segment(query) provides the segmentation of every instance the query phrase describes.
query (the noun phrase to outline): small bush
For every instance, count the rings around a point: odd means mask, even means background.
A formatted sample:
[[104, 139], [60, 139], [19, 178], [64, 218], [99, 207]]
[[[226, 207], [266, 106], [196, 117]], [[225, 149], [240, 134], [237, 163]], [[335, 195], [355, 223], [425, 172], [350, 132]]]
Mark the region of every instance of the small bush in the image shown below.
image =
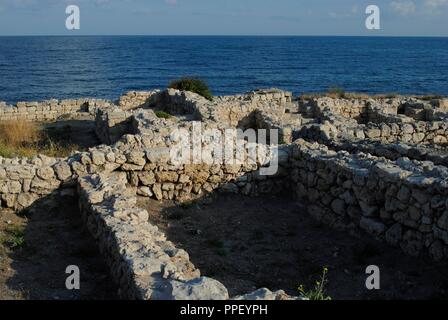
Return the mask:
[[208, 86], [203, 80], [195, 78], [181, 78], [183, 79], [173, 81], [169, 84], [169, 88], [171, 88], [183, 91], [188, 91], [196, 93], [211, 101], [213, 100], [213, 96]]
[[6, 230], [5, 231], [5, 237], [0, 237], [0, 242], [2, 245], [6, 245], [12, 249], [16, 249], [21, 248], [25, 245], [25, 231], [23, 227], [14, 227]]
[[166, 112], [162, 111], [159, 111], [155, 112], [155, 115], [159, 118], [165, 119], [169, 119], [173, 116], [172, 115]]
[[325, 291], [325, 287], [328, 281], [326, 277], [328, 273], [328, 268], [324, 267], [322, 275], [321, 275], [319, 280], [315, 282], [315, 288], [308, 291], [307, 291], [303, 285], [299, 286], [298, 290], [301, 295], [305, 298], [309, 299], [310, 300], [332, 300], [331, 296], [326, 296]]
[[345, 95], [345, 91], [341, 87], [335, 86], [331, 86], [328, 90], [329, 91], [327, 93], [329, 97], [338, 98], [343, 98]]
[[426, 95], [420, 96], [420, 99], [427, 101], [443, 99], [444, 97], [444, 96], [436, 94], [428, 94], [430, 95]]
[[188, 209], [190, 209], [194, 207], [195, 206], [195, 202], [193, 201], [184, 201], [186, 202], [182, 202], [180, 205], [180, 207], [187, 210]]
[[355, 92], [345, 92], [342, 88], [335, 86], [329, 88], [327, 92], [321, 93], [305, 93], [299, 96], [299, 99], [303, 101], [306, 100], [315, 99], [325, 97], [329, 97], [335, 99], [369, 99], [370, 97], [368, 94]]
[[398, 97], [400, 95], [397, 93], [390, 92], [392, 93], [387, 93], [379, 94], [375, 95], [374, 98], [383, 99], [390, 99]]

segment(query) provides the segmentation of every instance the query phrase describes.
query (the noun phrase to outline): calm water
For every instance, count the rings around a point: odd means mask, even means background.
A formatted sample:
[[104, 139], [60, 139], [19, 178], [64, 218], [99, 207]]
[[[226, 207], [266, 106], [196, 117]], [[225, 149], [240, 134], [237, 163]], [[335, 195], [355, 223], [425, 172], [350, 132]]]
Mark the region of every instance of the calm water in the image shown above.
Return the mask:
[[435, 93], [448, 95], [448, 38], [374, 38], [338, 37], [104, 37], [0, 37], [0, 100], [11, 102], [22, 100], [40, 100], [52, 98], [98, 97], [115, 99], [125, 91], [165, 87], [171, 79], [187, 75], [199, 76], [207, 80], [215, 95], [241, 93], [258, 88], [274, 86], [290, 90], [296, 93], [326, 91], [331, 85], [341, 87], [348, 91], [356, 91], [370, 93]]

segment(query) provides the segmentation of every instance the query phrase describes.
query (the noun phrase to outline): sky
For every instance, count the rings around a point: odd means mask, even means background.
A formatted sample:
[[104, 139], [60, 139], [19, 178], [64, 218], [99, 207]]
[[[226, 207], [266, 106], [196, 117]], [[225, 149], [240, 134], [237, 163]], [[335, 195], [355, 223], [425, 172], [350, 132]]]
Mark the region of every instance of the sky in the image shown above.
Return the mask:
[[[448, 0], [263, 0], [0, 0], [0, 35], [325, 35], [362, 36], [366, 35], [377, 36], [448, 36]], [[365, 12], [367, 5], [378, 5], [381, 11], [381, 30], [367, 30], [365, 23], [367, 16]], [[68, 5], [76, 5], [80, 7], [81, 26], [80, 30], [66, 30], [65, 23], [67, 16], [65, 10]]]

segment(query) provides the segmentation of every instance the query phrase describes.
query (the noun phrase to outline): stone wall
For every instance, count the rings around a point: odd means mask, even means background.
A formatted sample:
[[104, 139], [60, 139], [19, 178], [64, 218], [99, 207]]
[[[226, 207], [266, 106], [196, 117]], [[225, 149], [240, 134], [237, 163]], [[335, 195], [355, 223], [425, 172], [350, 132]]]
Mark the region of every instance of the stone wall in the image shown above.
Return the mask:
[[21, 120], [36, 122], [50, 122], [58, 120], [60, 118], [69, 118], [84, 115], [94, 117], [97, 109], [102, 108], [106, 108], [112, 105], [111, 103], [105, 100], [95, 99], [60, 100], [51, 100], [40, 102], [18, 102], [15, 106], [0, 102], [0, 121]]
[[[74, 187], [73, 181], [77, 178], [101, 172], [111, 172], [119, 170], [127, 173], [129, 184], [138, 188], [139, 195], [150, 197], [160, 200], [167, 199], [188, 200], [202, 196], [217, 189], [221, 189], [226, 192], [242, 193], [246, 194], [267, 193], [273, 190], [280, 193], [283, 188], [282, 177], [286, 174], [283, 168], [278, 175], [268, 178], [259, 176], [258, 170], [262, 163], [255, 161], [249, 164], [224, 166], [218, 164], [214, 165], [175, 165], [171, 164], [169, 147], [155, 147], [157, 140], [137, 135], [127, 135], [113, 146], [102, 146], [95, 148], [88, 152], [77, 153], [66, 159], [56, 159], [43, 156], [38, 156], [31, 159], [0, 159], [0, 191], [1, 205], [18, 210], [28, 207], [38, 199], [57, 191], [62, 187]], [[280, 151], [280, 164], [285, 164], [287, 160], [287, 151]], [[271, 154], [264, 144], [258, 146], [266, 152], [267, 156]], [[209, 146], [211, 151], [213, 147], [210, 143], [204, 142], [203, 146], [204, 150]]]
[[[121, 296], [126, 299], [149, 300], [225, 300], [229, 299], [228, 291], [224, 285], [216, 280], [206, 277], [201, 277], [200, 271], [190, 262], [188, 253], [184, 250], [176, 248], [157, 227], [148, 222], [149, 216], [147, 210], [136, 207], [137, 201], [134, 188], [127, 187], [127, 178], [125, 173], [116, 173], [105, 175], [96, 175], [80, 178], [79, 183], [80, 207], [84, 221], [97, 243], [110, 268], [114, 281], [119, 284]], [[256, 300], [299, 299], [287, 296], [283, 291], [272, 292], [267, 289], [261, 289], [247, 295], [234, 298], [238, 300]]]
[[[448, 123], [444, 121], [428, 120], [420, 120], [425, 117], [418, 116], [414, 111], [413, 117], [406, 116], [411, 114], [411, 110], [420, 110], [424, 108], [425, 112], [443, 110], [440, 106], [444, 100], [431, 103], [408, 98], [384, 100], [354, 100], [323, 98], [300, 104], [299, 111], [306, 117], [312, 117], [313, 119], [296, 131], [295, 137], [301, 137], [329, 145], [336, 141], [346, 142], [377, 141], [386, 144], [396, 143], [445, 146], [448, 144]], [[403, 114], [397, 114], [401, 107]]]
[[[130, 94], [121, 98], [118, 106], [93, 101], [57, 102], [63, 113], [70, 110], [62, 105], [74, 105], [74, 113], [96, 113], [97, 134], [106, 144], [61, 160], [40, 156], [29, 159], [0, 159], [0, 205], [18, 210], [26, 209], [39, 199], [52, 194], [72, 193], [77, 186], [85, 222], [99, 244], [125, 297], [143, 299], [213, 298], [228, 299], [227, 289], [212, 279], [201, 278], [185, 252], [174, 247], [157, 228], [147, 223], [147, 212], [135, 206], [135, 195], [162, 200], [187, 201], [204, 197], [213, 192], [239, 193], [246, 195], [289, 193], [308, 201], [310, 214], [328, 225], [355, 233], [361, 230], [401, 248], [410, 255], [429, 255], [434, 261], [448, 258], [448, 174], [446, 150], [448, 127], [446, 122], [433, 120], [446, 112], [445, 100], [422, 102], [411, 98], [369, 100], [320, 99], [307, 103], [296, 104], [289, 93], [276, 90], [259, 91], [240, 96], [218, 97], [209, 101], [195, 94], [171, 90]], [[170, 153], [174, 144], [171, 134], [175, 129], [192, 130], [193, 120], [200, 120], [204, 129], [224, 130], [228, 128], [279, 129], [283, 145], [279, 147], [279, 171], [273, 176], [261, 176], [260, 171], [272, 158], [272, 145], [258, 144], [265, 158], [242, 165], [226, 165], [213, 161], [209, 164], [179, 165], [171, 162]], [[210, 137], [201, 141], [201, 146], [212, 161], [216, 145], [222, 145], [218, 139]], [[28, 110], [16, 113], [28, 115], [38, 111], [33, 104], [19, 106]], [[156, 112], [161, 110], [171, 113], [172, 117], [168, 119], [157, 118]], [[266, 297], [277, 297], [272, 292], [264, 291]], [[429, 108], [434, 111], [432, 120], [428, 120]]]
[[74, 179], [101, 172], [121, 171], [126, 173], [128, 184], [135, 189], [138, 195], [159, 199], [173, 199], [184, 201], [201, 197], [214, 191], [240, 193], [247, 195], [268, 194], [279, 192], [293, 192], [311, 203], [311, 213], [317, 218], [334, 226], [349, 228], [361, 228], [394, 244], [399, 245], [409, 254], [417, 255], [426, 252], [437, 260], [447, 257], [448, 234], [446, 197], [448, 193], [448, 168], [425, 162], [418, 162], [403, 158], [393, 161], [362, 154], [352, 155], [346, 152], [337, 153], [319, 144], [310, 144], [301, 140], [280, 150], [280, 170], [275, 176], [261, 176], [259, 172], [260, 164], [236, 166], [208, 165], [170, 165], [168, 147], [154, 147], [154, 140], [141, 135], [128, 135], [113, 146], [102, 146], [66, 159], [53, 159], [41, 156], [30, 159], [0, 159], [0, 187], [1, 205], [19, 210], [27, 207], [41, 197], [66, 188], [73, 188]]
[[302, 127], [297, 136], [311, 139], [323, 143], [329, 143], [334, 140], [347, 141], [377, 141], [384, 144], [397, 143], [446, 146], [448, 143], [448, 123], [441, 121], [428, 122], [418, 121], [410, 123], [386, 123], [376, 124], [378, 123], [359, 124], [341, 119], [337, 119], [337, 121], [325, 121], [321, 124], [311, 124]]
[[367, 117], [367, 100], [351, 99], [335, 99], [327, 97], [313, 99], [300, 101], [299, 106], [299, 112], [311, 118], [319, 118], [326, 111], [332, 114], [337, 114], [347, 118], [353, 118]]
[[389, 244], [400, 246], [406, 253], [416, 256], [427, 252], [434, 260], [441, 260], [448, 257], [448, 202], [446, 201], [448, 192], [448, 171], [446, 167], [436, 166], [432, 163], [413, 161], [403, 158], [395, 162], [363, 154], [351, 155], [345, 151], [337, 153], [317, 144], [311, 145], [300, 139], [293, 148], [293, 169], [290, 173], [293, 187], [297, 195], [308, 200], [311, 204], [310, 213], [317, 219], [337, 228], [353, 230], [360, 228], [373, 235], [386, 240]]
[[37, 200], [50, 194], [64, 192], [62, 193], [72, 192], [76, 185], [76, 179], [81, 176], [98, 172], [109, 172], [115, 170], [120, 166], [120, 162], [124, 163], [126, 160], [119, 157], [125, 157], [115, 149], [106, 146], [104, 149], [99, 148], [88, 152], [76, 154], [66, 159], [60, 159], [52, 158], [41, 155], [35, 157], [31, 159], [10, 159], [0, 158], [0, 206], [5, 207], [12, 208], [18, 211], [29, 207]]
[[160, 90], [154, 90], [150, 91], [131, 91], [120, 97], [118, 101], [118, 107], [122, 110], [129, 110], [141, 108], [145, 108], [149, 107], [152, 102], [152, 99], [160, 93]]
[[95, 132], [99, 140], [103, 143], [109, 145], [115, 143], [125, 134], [132, 132], [132, 119], [133, 113], [129, 111], [122, 110], [117, 107], [113, 107], [102, 110], [98, 110], [95, 117]]
[[[143, 120], [142, 115], [146, 110], [163, 111], [178, 118], [179, 122], [196, 120], [216, 124], [223, 128], [231, 128], [235, 127], [256, 129], [261, 123], [263, 128], [279, 128], [281, 138], [290, 143], [292, 135], [292, 127], [301, 125], [300, 117], [292, 115], [288, 110], [296, 108], [292, 102], [292, 94], [279, 90], [262, 90], [239, 96], [215, 97], [214, 101], [210, 101], [194, 93], [181, 91], [173, 89], [168, 89], [164, 91], [132, 92], [120, 98], [120, 105], [98, 110], [96, 117], [96, 134], [102, 142], [108, 144], [115, 143], [123, 135], [129, 133], [141, 133], [143, 127], [139, 125], [140, 129], [136, 130], [136, 123]], [[152, 130], [157, 129], [153, 125]]]
[[[309, 117], [317, 118], [326, 112], [333, 114], [337, 114], [347, 118], [357, 119], [363, 122], [382, 122], [382, 116], [395, 116], [396, 121], [401, 121], [398, 119], [408, 118], [420, 121], [428, 121], [441, 120], [436, 117], [445, 117], [448, 111], [448, 99], [444, 98], [425, 100], [417, 97], [405, 96], [399, 96], [388, 98], [381, 97], [361, 98], [338, 98], [324, 97], [301, 100], [299, 102], [299, 111]], [[393, 121], [393, 117], [388, 121]]]
[[431, 146], [398, 143], [392, 144], [384, 144], [379, 141], [360, 140], [358, 141], [334, 141], [330, 144], [326, 144], [332, 149], [338, 151], [345, 151], [355, 154], [361, 152], [370, 154], [379, 157], [383, 157], [394, 161], [405, 157], [412, 160], [429, 161], [437, 165], [440, 165], [448, 167], [448, 156], [446, 153], [444, 148], [439, 148]]

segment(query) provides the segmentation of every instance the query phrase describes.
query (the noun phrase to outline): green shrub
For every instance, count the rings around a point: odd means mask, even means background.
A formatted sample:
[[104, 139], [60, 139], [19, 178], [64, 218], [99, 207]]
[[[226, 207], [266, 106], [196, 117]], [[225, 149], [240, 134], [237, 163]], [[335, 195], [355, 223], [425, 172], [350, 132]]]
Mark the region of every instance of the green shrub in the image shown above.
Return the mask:
[[159, 111], [155, 112], [155, 113], [158, 118], [166, 119], [170, 119], [172, 116], [172, 115], [164, 111]]
[[328, 90], [328, 96], [335, 98], [343, 98], [345, 95], [345, 90], [340, 87], [336, 86], [331, 86]]
[[181, 208], [185, 209], [189, 209], [194, 207], [195, 206], [195, 202], [193, 201], [184, 201], [186, 202], [182, 202], [180, 205]]
[[171, 88], [183, 91], [188, 91], [196, 93], [211, 101], [213, 100], [213, 96], [208, 86], [203, 80], [196, 78], [188, 78], [186, 77], [181, 79], [173, 81], [169, 84], [169, 88]]
[[5, 236], [0, 237], [0, 244], [9, 246], [12, 249], [20, 248], [24, 246], [25, 244], [25, 232], [24, 227], [13, 227], [5, 230]]
[[326, 277], [328, 273], [328, 268], [324, 267], [323, 269], [323, 273], [320, 278], [321, 279], [317, 281], [316, 280], [314, 289], [307, 291], [303, 285], [300, 285], [298, 289], [299, 293], [305, 298], [309, 299], [310, 300], [332, 300], [331, 296], [326, 296], [325, 291], [325, 287], [328, 281]]

